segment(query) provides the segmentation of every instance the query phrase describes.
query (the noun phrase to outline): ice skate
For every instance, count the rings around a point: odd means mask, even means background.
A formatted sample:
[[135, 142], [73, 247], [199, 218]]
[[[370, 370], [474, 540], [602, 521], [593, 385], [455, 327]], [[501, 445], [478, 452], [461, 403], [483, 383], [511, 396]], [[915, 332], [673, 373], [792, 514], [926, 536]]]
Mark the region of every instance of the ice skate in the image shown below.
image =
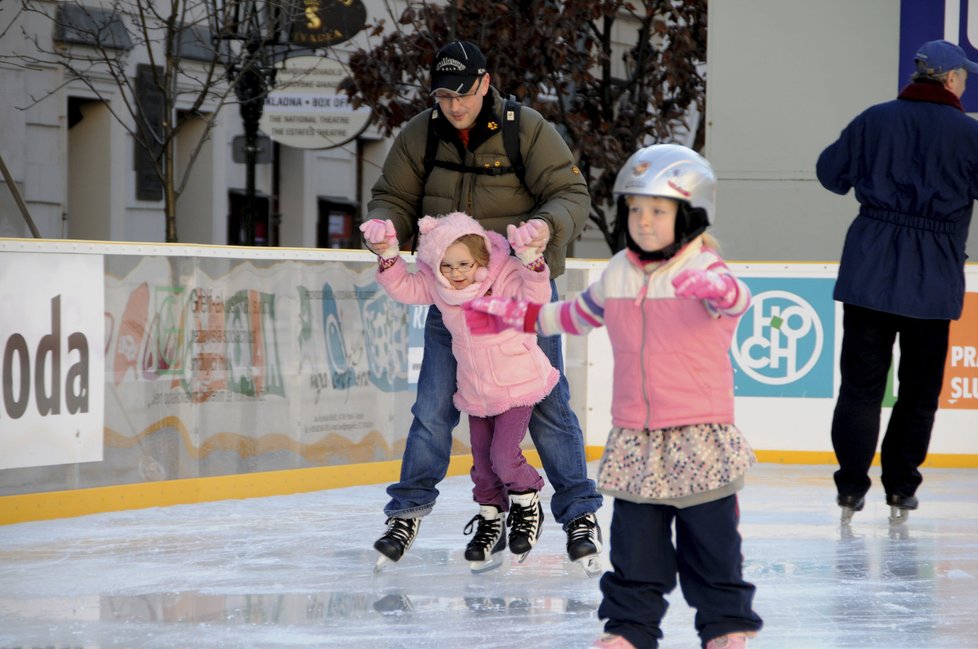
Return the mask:
[[581, 566], [588, 577], [593, 577], [599, 575], [603, 572], [600, 556], [602, 545], [601, 531], [594, 513], [589, 513], [572, 520], [566, 527], [567, 541], [567, 553], [570, 560], [577, 563]]
[[708, 642], [705, 649], [746, 649], [748, 642], [748, 637], [753, 637], [757, 633], [731, 633], [714, 639]]
[[621, 636], [613, 634], [603, 634], [602, 636], [593, 642], [589, 649], [635, 649], [634, 645]]
[[841, 525], [849, 525], [854, 514], [862, 510], [865, 504], [865, 500], [863, 496], [844, 495], [837, 495], [837, 504], [842, 508], [841, 517]]
[[507, 522], [510, 527], [509, 540], [509, 546], [512, 553], [519, 556], [518, 561], [523, 562], [538, 539], [541, 533], [541, 527], [544, 517], [537, 490], [522, 493], [511, 493], [511, 508]]
[[909, 511], [917, 509], [919, 502], [915, 496], [903, 496], [895, 494], [887, 494], [887, 503], [890, 507], [890, 513], [889, 520], [890, 524], [901, 524], [907, 522], [909, 515]]
[[474, 538], [468, 543], [465, 552], [465, 557], [470, 563], [470, 569], [473, 574], [481, 574], [499, 567], [503, 563], [501, 554], [506, 548], [506, 528], [505, 517], [499, 508], [493, 505], [480, 505], [480, 512], [468, 522], [463, 531], [465, 535], [473, 534], [473, 525], [477, 525]]
[[421, 518], [405, 518], [391, 517], [386, 520], [387, 529], [381, 537], [374, 543], [374, 547], [380, 554], [374, 568], [374, 572], [380, 572], [387, 563], [396, 562], [400, 560], [404, 554], [411, 546], [417, 535], [421, 523]]

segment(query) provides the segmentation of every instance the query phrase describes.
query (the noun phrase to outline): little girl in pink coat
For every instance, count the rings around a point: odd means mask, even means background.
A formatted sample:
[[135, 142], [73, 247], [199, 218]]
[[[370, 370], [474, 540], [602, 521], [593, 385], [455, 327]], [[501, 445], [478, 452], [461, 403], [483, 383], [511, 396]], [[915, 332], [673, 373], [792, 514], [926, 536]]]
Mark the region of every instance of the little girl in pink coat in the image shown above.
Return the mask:
[[467, 535], [478, 525], [465, 555], [475, 573], [497, 567], [507, 543], [506, 526], [510, 525], [509, 544], [511, 552], [524, 558], [539, 537], [543, 514], [538, 495], [544, 481], [537, 470], [525, 462], [520, 445], [526, 433], [533, 406], [547, 396], [560, 377], [537, 344], [535, 335], [508, 329], [486, 336], [473, 336], [467, 328], [462, 304], [480, 296], [494, 295], [544, 302], [550, 299], [549, 271], [539, 250], [528, 246], [538, 225], [533, 220], [508, 230], [518, 257], [511, 256], [509, 242], [496, 232], [487, 231], [467, 214], [457, 212], [438, 218], [427, 216], [418, 221], [420, 235], [417, 250], [417, 271], [411, 274], [399, 254], [393, 223], [373, 220], [360, 226], [366, 241], [380, 254], [377, 281], [393, 299], [406, 304], [432, 304], [437, 306], [452, 337], [453, 352], [457, 362], [457, 390], [452, 400], [458, 409], [469, 416], [473, 463], [471, 471], [474, 498], [481, 510], [464, 529]]

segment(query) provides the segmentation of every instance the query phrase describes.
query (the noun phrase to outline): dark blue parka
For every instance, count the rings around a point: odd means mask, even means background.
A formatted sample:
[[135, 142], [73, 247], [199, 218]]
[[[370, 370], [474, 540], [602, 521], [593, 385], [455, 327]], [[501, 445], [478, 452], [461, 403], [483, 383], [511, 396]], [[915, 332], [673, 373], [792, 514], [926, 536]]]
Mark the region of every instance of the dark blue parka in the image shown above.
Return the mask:
[[906, 86], [897, 99], [870, 107], [854, 119], [843, 131], [837, 141], [824, 150], [817, 161], [817, 177], [824, 187], [841, 195], [854, 188], [860, 211], [847, 233], [834, 294], [837, 301], [885, 312], [923, 319], [958, 319], [963, 309], [965, 249], [974, 201], [978, 196], [978, 122], [964, 113], [957, 96], [934, 82], [916, 82]]

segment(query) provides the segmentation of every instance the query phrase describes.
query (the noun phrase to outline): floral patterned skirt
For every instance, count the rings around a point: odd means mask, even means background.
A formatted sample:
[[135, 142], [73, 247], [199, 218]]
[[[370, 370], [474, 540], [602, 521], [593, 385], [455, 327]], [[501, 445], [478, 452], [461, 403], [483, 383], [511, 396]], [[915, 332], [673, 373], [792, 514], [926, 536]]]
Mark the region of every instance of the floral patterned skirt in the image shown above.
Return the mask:
[[719, 489], [743, 476], [756, 460], [749, 444], [737, 427], [731, 424], [698, 424], [650, 430], [636, 430], [615, 427], [611, 430], [598, 470], [597, 487], [606, 493], [626, 495], [638, 501], [655, 501], [681, 499], [700, 493]]

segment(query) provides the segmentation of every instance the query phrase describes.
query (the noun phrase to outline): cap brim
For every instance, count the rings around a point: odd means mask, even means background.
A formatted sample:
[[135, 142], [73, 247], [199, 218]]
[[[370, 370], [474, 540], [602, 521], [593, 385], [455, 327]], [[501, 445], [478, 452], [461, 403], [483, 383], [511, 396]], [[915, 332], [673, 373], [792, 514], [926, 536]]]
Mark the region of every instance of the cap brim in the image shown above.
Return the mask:
[[967, 59], [962, 67], [970, 73], [978, 73], [978, 63], [973, 62]]
[[441, 90], [446, 90], [460, 94], [467, 93], [482, 75], [458, 74], [450, 74], [444, 73], [432, 77], [432, 91]]

